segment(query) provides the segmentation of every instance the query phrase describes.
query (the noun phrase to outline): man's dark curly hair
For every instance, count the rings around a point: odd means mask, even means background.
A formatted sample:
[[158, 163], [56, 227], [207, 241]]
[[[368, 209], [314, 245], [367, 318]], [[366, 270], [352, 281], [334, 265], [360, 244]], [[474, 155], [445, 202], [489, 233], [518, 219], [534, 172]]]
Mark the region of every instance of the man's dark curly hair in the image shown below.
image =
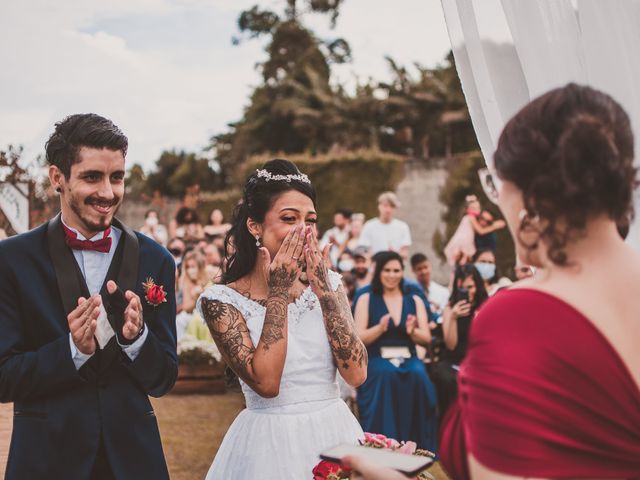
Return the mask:
[[[622, 107], [610, 96], [592, 88], [571, 83], [561, 88], [555, 89], [535, 99], [518, 112], [506, 125], [500, 137], [494, 158], [496, 171], [501, 179], [512, 182], [522, 191], [526, 211], [519, 229], [519, 240], [527, 250], [534, 250], [538, 243], [524, 242], [522, 233], [533, 230], [538, 232], [538, 240], [544, 240], [548, 245], [548, 256], [555, 264], [564, 265], [568, 262], [565, 248], [570, 241], [584, 235], [587, 219], [604, 214], [619, 224], [627, 224], [633, 216], [633, 191], [638, 186], [637, 169], [633, 167], [634, 143], [629, 117]], [[537, 217], [541, 220], [539, 228], [530, 220]]]
[[78, 161], [78, 153], [81, 147], [87, 147], [99, 149], [104, 148], [115, 151], [120, 151], [126, 156], [128, 145], [128, 139], [120, 129], [109, 120], [96, 114], [90, 113], [70, 115], [55, 125], [55, 130], [49, 138], [46, 144], [46, 158], [49, 164], [57, 166], [68, 181], [71, 171], [71, 166]]

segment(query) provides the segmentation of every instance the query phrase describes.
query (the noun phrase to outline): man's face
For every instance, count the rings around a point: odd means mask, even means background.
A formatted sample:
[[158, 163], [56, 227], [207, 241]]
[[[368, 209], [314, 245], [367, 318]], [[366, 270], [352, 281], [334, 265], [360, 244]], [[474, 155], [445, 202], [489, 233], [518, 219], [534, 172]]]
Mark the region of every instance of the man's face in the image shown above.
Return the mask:
[[337, 213], [335, 214], [334, 215], [334, 225], [341, 230], [347, 225], [348, 221], [341, 213]]
[[485, 227], [490, 225], [493, 221], [493, 217], [489, 212], [485, 211], [484, 211], [478, 216], [478, 220], [479, 224]]
[[415, 266], [413, 269], [413, 272], [418, 282], [424, 285], [428, 285], [430, 281], [431, 265], [429, 261], [423, 261]]
[[356, 273], [365, 274], [368, 272], [370, 264], [369, 260], [366, 258], [361, 256], [358, 256], [354, 257], [354, 270]]
[[387, 201], [383, 201], [378, 204], [378, 208], [380, 216], [383, 220], [387, 220], [387, 221], [392, 219], [395, 211], [395, 207], [390, 203]]
[[57, 167], [51, 166], [49, 170], [49, 174], [52, 185], [61, 189], [61, 208], [64, 219], [67, 224], [81, 232], [85, 237], [90, 238], [97, 233], [108, 228], [123, 199], [124, 193], [125, 160], [122, 151], [81, 147], [78, 153], [78, 161], [71, 166], [70, 175], [67, 180]]

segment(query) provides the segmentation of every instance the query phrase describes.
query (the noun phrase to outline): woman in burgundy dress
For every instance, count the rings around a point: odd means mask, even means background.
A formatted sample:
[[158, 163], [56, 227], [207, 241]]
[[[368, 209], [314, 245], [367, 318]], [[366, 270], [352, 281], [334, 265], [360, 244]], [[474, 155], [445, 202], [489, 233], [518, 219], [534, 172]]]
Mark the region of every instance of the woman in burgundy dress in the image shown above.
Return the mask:
[[[535, 276], [500, 292], [483, 305], [472, 326], [467, 355], [459, 374], [459, 401], [449, 410], [441, 430], [441, 461], [453, 479], [588, 478], [640, 479], [640, 254], [624, 243], [615, 226], [629, 222], [634, 190], [637, 185], [632, 132], [627, 114], [611, 97], [592, 88], [570, 84], [533, 100], [509, 121], [501, 135], [495, 157], [495, 195], [515, 239], [520, 260], [539, 269]], [[395, 475], [351, 460], [366, 479], [395, 479]]]

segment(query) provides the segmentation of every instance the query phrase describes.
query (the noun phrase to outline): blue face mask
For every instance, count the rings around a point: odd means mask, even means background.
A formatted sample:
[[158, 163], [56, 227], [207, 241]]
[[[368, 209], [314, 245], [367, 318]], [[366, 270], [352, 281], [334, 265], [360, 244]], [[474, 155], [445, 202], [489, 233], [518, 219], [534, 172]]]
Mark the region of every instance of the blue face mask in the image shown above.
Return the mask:
[[480, 274], [483, 280], [487, 281], [494, 277], [496, 272], [496, 265], [494, 264], [482, 262], [478, 262], [473, 264]]

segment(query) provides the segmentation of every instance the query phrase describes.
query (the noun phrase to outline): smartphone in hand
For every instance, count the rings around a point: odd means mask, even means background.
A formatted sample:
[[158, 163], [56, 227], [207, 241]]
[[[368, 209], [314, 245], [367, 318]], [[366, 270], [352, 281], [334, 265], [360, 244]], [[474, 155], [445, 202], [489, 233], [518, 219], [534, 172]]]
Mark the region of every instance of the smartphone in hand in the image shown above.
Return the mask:
[[341, 459], [347, 456], [356, 456], [364, 459], [373, 465], [390, 468], [399, 472], [408, 477], [413, 477], [431, 466], [434, 460], [430, 457], [407, 454], [363, 446], [346, 444], [342, 444], [324, 451], [320, 454], [320, 458], [336, 464], [341, 464]]
[[462, 287], [458, 289], [458, 297], [457, 301], [464, 301], [468, 302], [469, 300], [469, 290], [466, 288]]

